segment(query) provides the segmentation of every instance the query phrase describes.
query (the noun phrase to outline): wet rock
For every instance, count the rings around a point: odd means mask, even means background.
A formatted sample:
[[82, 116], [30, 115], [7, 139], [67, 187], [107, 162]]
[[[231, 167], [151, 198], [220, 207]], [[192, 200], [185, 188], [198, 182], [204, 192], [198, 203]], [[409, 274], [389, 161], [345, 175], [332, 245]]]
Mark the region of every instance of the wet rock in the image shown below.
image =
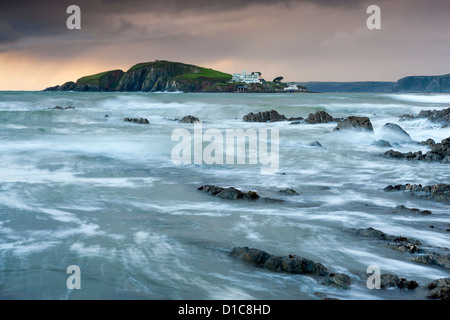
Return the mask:
[[380, 139], [381, 140], [377, 140], [375, 141], [370, 145], [374, 146], [381, 147], [392, 147], [392, 145], [388, 141]]
[[413, 253], [424, 252], [420, 248], [421, 242], [415, 239], [406, 237], [398, 236], [388, 235], [381, 231], [370, 227], [369, 228], [356, 230], [356, 234], [359, 236], [364, 237], [376, 238], [374, 239], [389, 241], [387, 244], [388, 247], [396, 250], [404, 252]]
[[275, 110], [269, 110], [271, 111], [266, 111], [257, 113], [255, 114], [251, 112], [243, 117], [243, 121], [248, 122], [267, 122], [284, 121], [288, 120], [285, 116], [280, 114]]
[[367, 117], [350, 116], [345, 119], [339, 122], [337, 126], [332, 130], [335, 131], [345, 130], [360, 131], [364, 131], [373, 132], [373, 127], [368, 117]]
[[252, 191], [247, 191], [249, 192], [245, 193], [233, 187], [225, 188], [214, 186], [209, 185], [205, 185], [198, 188], [198, 190], [204, 191], [223, 199], [238, 200], [236, 199], [252, 200], [256, 200], [260, 199], [260, 197], [257, 193]]
[[392, 287], [404, 288], [409, 290], [413, 290], [419, 286], [417, 282], [415, 281], [408, 281], [408, 280], [404, 278], [400, 278], [396, 275], [395, 274], [391, 274], [385, 273], [387, 274], [381, 274], [380, 278], [381, 282], [380, 285], [381, 289], [386, 289]]
[[415, 239], [399, 236], [392, 239], [392, 242], [387, 243], [388, 247], [389, 247], [398, 251], [412, 253], [417, 253], [424, 252], [419, 247], [420, 244], [421, 246], [421, 242]]
[[286, 120], [291, 121], [292, 121], [291, 124], [299, 124], [304, 122], [304, 118], [302, 117], [291, 117]]
[[417, 116], [409, 115], [404, 115], [400, 117], [400, 121], [412, 120], [417, 119], [424, 118], [430, 121], [435, 123], [439, 123], [445, 126], [450, 124], [450, 108], [446, 108], [448, 109], [438, 110], [422, 110]]
[[75, 109], [75, 107], [71, 106], [66, 107], [56, 106], [52, 108], [47, 108], [49, 109], [58, 110], [62, 110]]
[[421, 210], [417, 208], [408, 208], [402, 205], [400, 205], [395, 208], [396, 210], [407, 211], [408, 211], [415, 214], [425, 215], [429, 215], [433, 213], [429, 210]]
[[317, 111], [317, 112], [313, 114], [311, 112], [309, 115], [305, 120], [306, 123], [311, 124], [326, 123], [333, 122], [337, 122], [342, 119], [336, 119], [331, 116], [331, 115], [324, 111]]
[[420, 142], [420, 145], [425, 146], [434, 147], [436, 144], [434, 140], [430, 138], [431, 139], [428, 139], [425, 141]]
[[298, 193], [293, 189], [288, 188], [286, 189], [279, 190], [279, 194], [280, 193], [287, 195], [299, 195], [299, 193]]
[[349, 286], [352, 284], [351, 279], [348, 275], [340, 273], [330, 273], [326, 279], [322, 284], [339, 288], [345, 289], [349, 289]]
[[424, 160], [424, 156], [421, 151], [415, 152], [402, 153], [394, 150], [392, 149], [390, 149], [383, 154], [384, 157], [389, 158], [397, 159], [412, 160]]
[[246, 247], [234, 247], [231, 252], [230, 255], [252, 263], [262, 267], [270, 257], [270, 254], [262, 250]]
[[443, 278], [432, 281], [428, 285], [427, 283], [427, 288], [430, 292], [427, 298], [434, 299], [446, 300], [450, 300], [450, 278]]
[[414, 197], [422, 198], [439, 202], [450, 203], [450, 184], [439, 184], [427, 186], [418, 185], [414, 184], [406, 184], [404, 185], [397, 185], [393, 186], [391, 185], [386, 187], [383, 191], [409, 191]]
[[327, 269], [321, 264], [305, 258], [296, 255], [280, 256], [271, 255], [264, 251], [257, 249], [246, 247], [234, 247], [231, 252], [230, 255], [252, 263], [256, 265], [272, 271], [280, 272], [284, 272], [296, 274], [312, 274], [322, 276], [328, 274]]
[[441, 254], [437, 253], [427, 252], [427, 254], [413, 258], [412, 261], [426, 264], [435, 265], [448, 269], [450, 269], [450, 255], [448, 254]]
[[310, 143], [309, 142], [309, 146], [319, 147], [323, 147], [320, 143], [319, 141], [315, 141]]
[[150, 124], [149, 120], [145, 118], [126, 118], [125, 117], [124, 122], [130, 122], [138, 124]]
[[360, 229], [356, 230], [358, 236], [376, 238], [376, 239], [385, 240], [391, 240], [395, 237], [386, 234], [383, 232], [379, 230], [378, 230], [371, 227], [364, 229]]
[[381, 129], [381, 135], [383, 139], [388, 140], [391, 142], [400, 143], [412, 143], [413, 141], [408, 133], [399, 126], [399, 125], [391, 123], [386, 123]]
[[185, 123], [199, 123], [201, 122], [198, 118], [191, 115], [189, 115], [184, 117], [178, 122]]
[[382, 289], [386, 289], [390, 287], [396, 287], [398, 282], [400, 281], [400, 279], [397, 275], [393, 274], [385, 273], [386, 274], [381, 274], [380, 279], [380, 286]]
[[314, 295], [318, 297], [319, 299], [324, 300], [340, 300], [337, 298], [329, 297], [329, 296], [323, 293], [319, 292], [314, 292]]

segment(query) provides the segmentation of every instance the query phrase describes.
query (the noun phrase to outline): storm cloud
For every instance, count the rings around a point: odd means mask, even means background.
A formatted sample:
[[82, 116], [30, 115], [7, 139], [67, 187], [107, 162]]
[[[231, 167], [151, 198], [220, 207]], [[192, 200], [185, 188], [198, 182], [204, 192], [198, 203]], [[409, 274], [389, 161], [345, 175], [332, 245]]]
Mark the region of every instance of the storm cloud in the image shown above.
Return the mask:
[[[133, 0], [129, 1], [109, 0], [71, 0], [53, 1], [49, 0], [21, 1], [1, 0], [0, 5], [0, 63], [2, 70], [0, 77], [0, 90], [13, 88], [38, 89], [109, 69], [127, 69], [135, 63], [160, 59], [179, 61], [215, 68], [228, 73], [255, 70], [261, 71], [267, 79], [281, 75], [288, 81], [360, 81], [367, 80], [394, 81], [404, 76], [450, 73], [450, 44], [448, 40], [450, 3], [445, 0], [386, 0], [376, 1], [354, 0], [284, 0], [280, 1], [266, 0], [228, 0]], [[382, 12], [382, 30], [367, 30], [367, 7], [372, 4], [380, 5]], [[77, 4], [81, 9], [81, 30], [67, 30], [67, 6]], [[34, 70], [33, 77], [28, 76], [30, 67]], [[27, 77], [20, 75], [21, 69]]]

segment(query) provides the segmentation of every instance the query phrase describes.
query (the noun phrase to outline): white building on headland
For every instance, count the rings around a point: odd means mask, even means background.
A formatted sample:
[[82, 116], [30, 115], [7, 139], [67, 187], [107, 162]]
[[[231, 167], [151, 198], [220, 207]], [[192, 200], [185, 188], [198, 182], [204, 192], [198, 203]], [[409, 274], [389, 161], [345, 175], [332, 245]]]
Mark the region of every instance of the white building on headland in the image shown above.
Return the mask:
[[298, 84], [292, 83], [290, 84], [288, 84], [290, 85], [286, 87], [285, 86], [284, 91], [298, 91], [299, 89], [297, 85]]
[[243, 82], [248, 84], [255, 83], [261, 83], [261, 80], [259, 79], [260, 75], [260, 73], [258, 72], [247, 73], [245, 70], [243, 73], [234, 73], [231, 80], [233, 82]]

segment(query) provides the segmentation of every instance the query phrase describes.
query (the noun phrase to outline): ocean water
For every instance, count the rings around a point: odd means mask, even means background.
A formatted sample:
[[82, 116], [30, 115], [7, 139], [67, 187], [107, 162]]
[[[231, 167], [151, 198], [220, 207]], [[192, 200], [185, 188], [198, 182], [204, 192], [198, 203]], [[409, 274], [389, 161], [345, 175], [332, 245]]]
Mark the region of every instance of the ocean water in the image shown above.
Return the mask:
[[[450, 182], [449, 164], [390, 160], [378, 156], [388, 149], [370, 145], [381, 136], [380, 128], [387, 122], [398, 123], [416, 142], [432, 138], [437, 142], [450, 136], [450, 130], [422, 119], [399, 123], [398, 116], [417, 113], [425, 109], [442, 109], [450, 106], [450, 95], [324, 94], [244, 94], [0, 92], [0, 299], [317, 299], [316, 292], [341, 299], [424, 299], [424, 285], [435, 279], [449, 276], [448, 269], [411, 262], [412, 254], [394, 251], [375, 239], [357, 237], [351, 229], [372, 227], [388, 234], [412, 237], [421, 241], [426, 249], [450, 247], [449, 206], [442, 203], [412, 198], [408, 194], [383, 192], [385, 186], [408, 183], [433, 184]], [[228, 129], [277, 129], [279, 133], [279, 173], [262, 176], [260, 164], [174, 164], [171, 153], [178, 142], [170, 139], [175, 129], [183, 129], [193, 133], [194, 126], [172, 120], [186, 115], [193, 115], [201, 119], [203, 130], [212, 129], [223, 133]], [[258, 248], [277, 255], [295, 254], [321, 263], [331, 271], [349, 274], [353, 283], [348, 291], [323, 285], [318, 277], [273, 272], [244, 263], [227, 255], [232, 248], [243, 246]], [[332, 133], [336, 124], [244, 123], [242, 118], [245, 114], [273, 109], [289, 117], [305, 116], [323, 109], [335, 117], [369, 116], [375, 133]], [[383, 273], [393, 273], [419, 283], [420, 287], [413, 291], [397, 290], [369, 290], [366, 286], [367, 266], [378, 265]], [[256, 191], [262, 196], [286, 200], [281, 203], [222, 200], [196, 189], [206, 184]], [[68, 289], [66, 281], [70, 275], [66, 271], [70, 265], [79, 265], [81, 272], [81, 289]], [[432, 211], [432, 215], [425, 216], [393, 211], [397, 205]], [[142, 117], [150, 120], [150, 126], [123, 122], [125, 117]], [[428, 149], [415, 144], [403, 144], [394, 148], [402, 152]], [[281, 195], [278, 190], [293, 187], [299, 196]], [[319, 140], [323, 148], [308, 145]], [[56, 105], [75, 109], [53, 110]]]

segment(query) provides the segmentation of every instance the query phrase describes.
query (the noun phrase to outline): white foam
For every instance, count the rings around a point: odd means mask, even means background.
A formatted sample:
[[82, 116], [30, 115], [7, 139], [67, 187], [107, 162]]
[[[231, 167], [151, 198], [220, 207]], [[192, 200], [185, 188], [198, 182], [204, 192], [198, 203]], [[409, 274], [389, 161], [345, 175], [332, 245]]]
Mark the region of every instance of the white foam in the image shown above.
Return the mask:
[[449, 104], [450, 102], [450, 95], [448, 94], [429, 94], [425, 95], [409, 94], [394, 94], [392, 95], [386, 95], [386, 97], [391, 97], [389, 98], [400, 100], [412, 102], [417, 103], [426, 103], [441, 104], [439, 103], [445, 104]]

